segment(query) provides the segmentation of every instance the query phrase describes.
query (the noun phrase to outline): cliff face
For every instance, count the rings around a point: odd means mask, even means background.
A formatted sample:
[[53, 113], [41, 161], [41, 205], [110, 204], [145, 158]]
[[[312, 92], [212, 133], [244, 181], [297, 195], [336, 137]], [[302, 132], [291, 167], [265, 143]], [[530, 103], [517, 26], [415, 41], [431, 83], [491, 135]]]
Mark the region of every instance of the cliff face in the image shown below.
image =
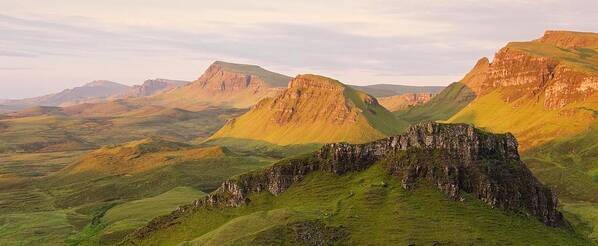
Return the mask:
[[543, 99], [542, 103], [546, 109], [559, 109], [572, 102], [582, 102], [588, 100], [598, 89], [598, 60], [592, 56], [598, 46], [598, 34], [590, 33], [560, 32], [548, 31], [542, 38], [529, 42], [516, 42], [510, 43], [499, 51], [491, 63], [485, 58], [481, 59], [472, 70], [462, 81], [479, 95], [484, 95], [499, 89], [503, 100], [508, 103], [525, 97], [535, 99]]
[[136, 234], [142, 237], [153, 230], [167, 226], [179, 217], [198, 208], [211, 207], [235, 207], [250, 203], [249, 194], [256, 192], [268, 192], [274, 195], [280, 194], [312, 172], [323, 171], [340, 175], [349, 172], [364, 170], [379, 161], [388, 174], [400, 178], [404, 189], [411, 189], [420, 180], [426, 181], [444, 192], [450, 199], [463, 200], [463, 193], [470, 193], [485, 203], [492, 207], [537, 218], [548, 226], [567, 227], [568, 223], [557, 209], [557, 199], [553, 193], [535, 178], [520, 159], [515, 138], [509, 134], [491, 134], [465, 124], [452, 124], [426, 123], [413, 126], [404, 134], [365, 144], [354, 144], [342, 143], [328, 144], [309, 156], [285, 160], [263, 170], [255, 171], [227, 180], [213, 193], [202, 199], [196, 200], [193, 204], [181, 207], [170, 215], [155, 220]]

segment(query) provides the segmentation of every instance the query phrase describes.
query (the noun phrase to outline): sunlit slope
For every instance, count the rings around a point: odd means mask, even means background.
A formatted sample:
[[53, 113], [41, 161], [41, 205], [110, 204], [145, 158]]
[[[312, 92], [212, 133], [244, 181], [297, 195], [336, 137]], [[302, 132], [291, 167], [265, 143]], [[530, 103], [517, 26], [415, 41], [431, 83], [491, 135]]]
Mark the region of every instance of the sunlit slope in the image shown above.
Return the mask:
[[300, 75], [289, 84], [289, 88], [276, 97], [263, 99], [247, 113], [229, 122], [211, 137], [211, 139], [226, 138], [234, 138], [260, 140], [283, 145], [294, 144], [339, 142], [343, 141], [359, 143], [373, 140], [398, 133], [406, 127], [406, 123], [399, 120], [388, 111], [378, 104], [377, 100], [363, 92], [357, 91], [333, 79], [315, 75]]
[[598, 109], [598, 95], [593, 96], [592, 102], [580, 103], [572, 103], [558, 110], [551, 110], [547, 109], [536, 101], [541, 99], [523, 98], [511, 103], [504, 102], [501, 98], [500, 91], [496, 91], [489, 94], [479, 97], [465, 108], [450, 118], [447, 122], [459, 122], [475, 124], [477, 126], [493, 132], [510, 132], [514, 134], [520, 143], [520, 149], [524, 151], [532, 147], [541, 145], [551, 140], [559, 137], [572, 136], [582, 133], [588, 129], [589, 125], [596, 121], [596, 109]]

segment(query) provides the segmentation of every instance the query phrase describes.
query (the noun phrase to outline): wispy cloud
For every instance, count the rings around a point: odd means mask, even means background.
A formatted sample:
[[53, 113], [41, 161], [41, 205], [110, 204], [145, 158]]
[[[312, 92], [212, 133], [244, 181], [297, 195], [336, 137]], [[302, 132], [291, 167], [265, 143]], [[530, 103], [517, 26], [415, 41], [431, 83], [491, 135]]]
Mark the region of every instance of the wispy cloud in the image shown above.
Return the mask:
[[527, 1], [433, 1], [429, 0], [411, 1], [376, 0], [372, 1], [209, 1], [116, 1], [74, 1], [60, 0], [49, 3], [30, 0], [4, 1], [0, 16], [0, 68], [32, 68], [27, 70], [5, 69], [0, 74], [0, 81], [12, 81], [0, 84], [0, 97], [12, 97], [19, 93], [40, 94], [96, 79], [107, 79], [128, 83], [138, 82], [148, 77], [168, 77], [193, 80], [213, 60], [218, 59], [259, 64], [271, 69], [291, 75], [298, 73], [323, 73], [351, 83], [393, 83], [446, 84], [457, 79], [465, 73], [480, 56], [490, 56], [509, 40], [528, 40], [539, 36], [545, 29], [566, 29], [594, 31], [598, 5], [594, 0], [557, 1], [549, 0]]

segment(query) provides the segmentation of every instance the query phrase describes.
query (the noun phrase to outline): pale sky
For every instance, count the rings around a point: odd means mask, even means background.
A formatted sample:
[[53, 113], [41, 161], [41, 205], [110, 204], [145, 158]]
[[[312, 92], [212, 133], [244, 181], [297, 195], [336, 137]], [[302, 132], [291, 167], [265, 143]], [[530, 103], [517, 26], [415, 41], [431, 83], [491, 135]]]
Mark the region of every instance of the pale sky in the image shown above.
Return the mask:
[[215, 60], [256, 64], [270, 70], [293, 76], [300, 73], [314, 73], [332, 77], [351, 84], [387, 83], [417, 85], [445, 85], [461, 78], [481, 56], [490, 57], [509, 41], [531, 40], [540, 37], [545, 30], [559, 29], [598, 32], [598, 0], [463, 1], [404, 1], [392, 0], [346, 1], [338, 0], [300, 1], [260, 0], [256, 1], [130, 0], [106, 0], [98, 1], [76, 0], [0, 0], [0, 98], [21, 98], [41, 95], [80, 85], [90, 81], [103, 79], [128, 84], [138, 84], [149, 78], [164, 78], [186, 80], [194, 80]]

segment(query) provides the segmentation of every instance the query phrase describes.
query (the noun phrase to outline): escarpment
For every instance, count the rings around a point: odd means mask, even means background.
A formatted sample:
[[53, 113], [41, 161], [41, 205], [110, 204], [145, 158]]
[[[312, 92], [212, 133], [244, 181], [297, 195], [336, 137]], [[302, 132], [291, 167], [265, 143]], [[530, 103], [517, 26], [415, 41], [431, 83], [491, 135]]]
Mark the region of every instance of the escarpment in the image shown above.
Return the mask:
[[284, 192], [292, 185], [303, 180], [306, 175], [316, 171], [330, 172], [339, 175], [365, 169], [379, 162], [390, 176], [395, 176], [401, 180], [403, 188], [410, 189], [420, 180], [436, 186], [452, 200], [464, 200], [463, 193], [470, 193], [488, 205], [507, 211], [534, 217], [550, 227], [568, 227], [568, 223], [557, 209], [557, 197], [535, 178], [519, 158], [516, 139], [510, 134], [491, 134], [475, 128], [471, 125], [457, 124], [423, 123], [411, 127], [403, 134], [365, 144], [334, 143], [325, 145], [319, 150], [311, 154], [281, 161], [267, 168], [237, 176], [226, 181], [213, 193], [188, 205], [180, 207], [170, 215], [157, 218], [132, 235], [141, 239], [153, 231], [176, 223], [177, 218], [202, 208], [213, 208], [236, 207], [250, 203], [250, 194], [260, 192], [268, 192], [274, 195]]
[[598, 90], [598, 71], [596, 66], [598, 62], [595, 56], [598, 45], [598, 34], [592, 33], [569, 32], [547, 31], [542, 38], [528, 42], [512, 42], [497, 52], [491, 63], [485, 58], [481, 59], [472, 70], [463, 78], [462, 82], [472, 89], [479, 97], [499, 90], [503, 101], [510, 103], [522, 98], [530, 98], [542, 103], [545, 108], [550, 110], [559, 109], [573, 102], [584, 102], [592, 99], [592, 95]]

